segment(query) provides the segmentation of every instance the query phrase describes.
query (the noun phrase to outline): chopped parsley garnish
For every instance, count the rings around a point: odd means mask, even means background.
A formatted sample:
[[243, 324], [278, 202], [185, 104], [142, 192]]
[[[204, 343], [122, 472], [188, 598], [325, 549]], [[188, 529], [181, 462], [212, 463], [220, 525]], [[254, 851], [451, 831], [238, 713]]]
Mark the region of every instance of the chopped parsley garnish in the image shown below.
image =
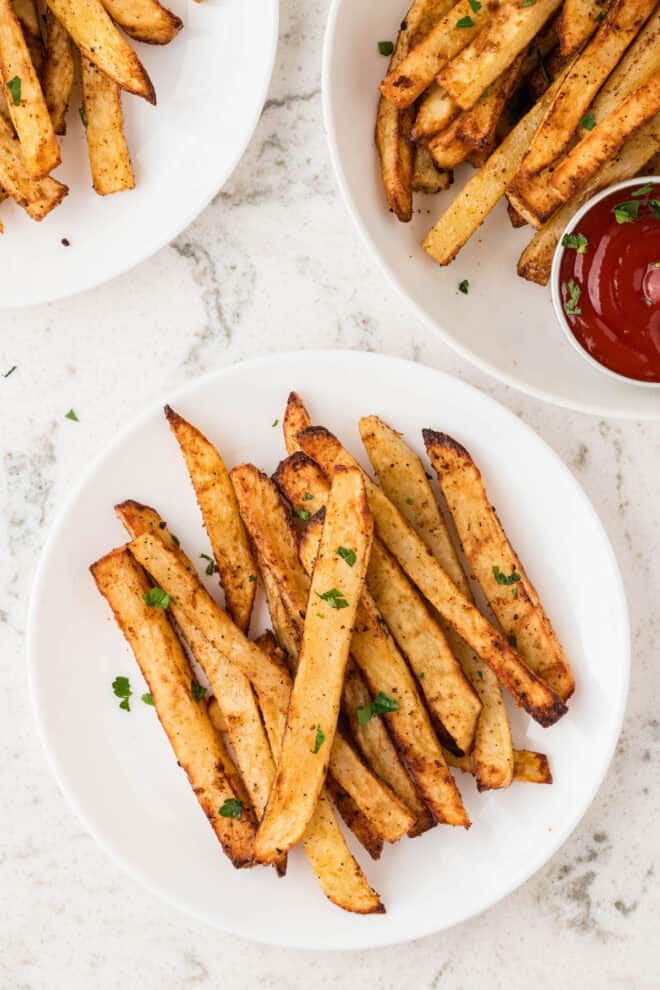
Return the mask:
[[470, 8], [474, 13], [478, 13], [482, 7], [482, 3], [478, 0], [468, 0]]
[[379, 41], [377, 45], [378, 51], [381, 55], [386, 56], [391, 55], [394, 49], [394, 44], [390, 41]]
[[122, 699], [119, 705], [119, 708], [126, 711], [130, 711], [130, 705], [129, 700], [132, 693], [128, 677], [118, 675], [112, 683], [112, 688], [116, 697]]
[[419, 679], [423, 679], [425, 675], [425, 672], [423, 671], [419, 672], [418, 673], [418, 677]]
[[337, 548], [337, 554], [351, 567], [353, 567], [356, 561], [357, 557], [355, 551], [352, 549], [341, 546]]
[[317, 592], [316, 593], [319, 598], [327, 602], [331, 608], [338, 609], [342, 609], [348, 607], [349, 604], [344, 595], [344, 593], [337, 589], [333, 588], [321, 594]]
[[638, 219], [640, 204], [639, 200], [633, 199], [618, 204], [613, 207], [612, 211], [618, 224], [622, 224], [630, 222], [634, 222]]
[[648, 201], [648, 206], [652, 214], [656, 219], [660, 219], [660, 200], [656, 199], [652, 199]]
[[272, 423], [270, 427], [274, 428], [278, 425], [279, 421], [279, 418], [275, 418]]
[[191, 681], [191, 690], [192, 696], [194, 701], [198, 702], [202, 700], [205, 696], [207, 692], [207, 689], [201, 685], [193, 678]]
[[414, 503], [414, 499], [410, 498], [408, 498], [407, 497], [406, 502], [409, 506], [412, 506]]
[[11, 96], [14, 106], [19, 106], [21, 102], [21, 79], [17, 76], [15, 76], [7, 82], [7, 88]]
[[151, 693], [144, 693], [141, 697], [142, 702], [153, 707], [154, 705], [153, 697]]
[[171, 596], [162, 589], [156, 586], [150, 589], [143, 595], [145, 603], [149, 606], [164, 609], [168, 608], [172, 600]]
[[596, 125], [595, 115], [591, 110], [582, 118], [580, 125], [582, 129], [589, 131], [593, 130]]
[[208, 576], [212, 576], [218, 569], [217, 565], [213, 557], [208, 555], [204, 553], [200, 553], [200, 558], [208, 561], [208, 563], [205, 569], [205, 574]]
[[357, 716], [358, 724], [362, 726], [366, 725], [373, 716], [381, 716], [388, 713], [397, 711], [399, 707], [398, 702], [381, 691], [375, 697], [366, 707], [357, 709]]
[[303, 501], [309, 501], [314, 499], [314, 495], [313, 494], [309, 492], [305, 492], [303, 496]]
[[314, 745], [312, 752], [316, 755], [318, 753], [325, 740], [325, 735], [320, 726], [317, 723]]
[[249, 575], [248, 578], [248, 582], [252, 583], [255, 582], [256, 578], [256, 576], [254, 575]]
[[86, 110], [82, 104], [79, 108], [79, 115], [83, 126], [86, 130], [88, 126], [87, 114], [86, 116]]
[[494, 565], [492, 568], [492, 573], [497, 584], [502, 585], [511, 585], [521, 580], [521, 576], [514, 570], [509, 576], [501, 571], [498, 565]]
[[529, 7], [535, 4], [537, 0], [522, 0], [520, 7], [523, 8]]
[[581, 315], [582, 311], [578, 304], [581, 294], [581, 287], [572, 279], [570, 279], [567, 286], [569, 297], [565, 305], [565, 312], [569, 315]]
[[458, 28], [467, 28], [474, 27], [475, 23], [473, 19], [468, 15], [461, 18], [457, 21], [455, 26]]
[[219, 808], [219, 813], [222, 817], [240, 820], [243, 812], [243, 804], [241, 800], [237, 798], [227, 798]]
[[13, 365], [7, 372], [3, 374], [3, 378], [7, 378], [11, 376], [17, 369], [17, 365]]
[[311, 513], [307, 510], [299, 508], [294, 507], [293, 510], [294, 514], [299, 518], [304, 521], [308, 521], [311, 517]]
[[513, 649], [517, 650], [518, 647], [517, 638], [515, 634], [511, 634], [508, 636], [508, 640]]
[[458, 288], [460, 292], [467, 295], [470, 287], [469, 280], [465, 279], [458, 283]]
[[596, 22], [600, 23], [605, 19], [606, 15], [606, 11], [602, 10], [600, 11], [599, 11], [595, 18]]
[[519, 593], [518, 588], [513, 586], [512, 591], [512, 596], [514, 599], [518, 599]]
[[564, 248], [575, 249], [578, 254], [585, 254], [588, 246], [588, 239], [583, 234], [577, 233], [572, 233], [568, 234], [565, 234], [562, 240], [562, 245]]
[[480, 680], [483, 680], [483, 671], [479, 670], [478, 669], [477, 674]]
[[65, 415], [65, 419], [66, 418], [72, 421], [79, 422], [78, 416], [77, 415], [73, 409], [72, 407]]
[[652, 183], [649, 182], [639, 187], [630, 194], [635, 198], [639, 198], [643, 197], [647, 195], [651, 192], [652, 188]]

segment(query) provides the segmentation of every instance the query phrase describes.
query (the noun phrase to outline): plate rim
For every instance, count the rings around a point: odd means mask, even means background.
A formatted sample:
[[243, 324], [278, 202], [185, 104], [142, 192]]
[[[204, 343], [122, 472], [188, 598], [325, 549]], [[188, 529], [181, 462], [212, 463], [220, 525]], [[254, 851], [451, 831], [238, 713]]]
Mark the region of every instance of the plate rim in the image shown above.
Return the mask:
[[[387, 354], [345, 349], [328, 348], [264, 353], [256, 357], [230, 362], [169, 390], [164, 389], [101, 450], [73, 484], [56, 510], [39, 557], [31, 585], [26, 625], [27, 681], [33, 720], [49, 766], [64, 797], [86, 830], [121, 871], [188, 917], [193, 917], [214, 929], [261, 944], [307, 951], [357, 951], [401, 944], [448, 930], [482, 914], [524, 885], [554, 856], [569, 838], [591, 806], [609, 770], [622, 729], [629, 694], [631, 667], [631, 641], [630, 616], [624, 581], [609, 535], [586, 491], [554, 449], [528, 424], [491, 396], [461, 379], [425, 364]], [[603, 541], [610, 561], [619, 599], [624, 645], [622, 658], [622, 689], [614, 719], [614, 731], [600, 768], [587, 791], [587, 801], [554, 836], [546, 850], [534, 859], [522, 879], [517, 878], [475, 910], [469, 910], [446, 925], [438, 925], [431, 921], [411, 934], [407, 931], [379, 936], [376, 927], [364, 931], [365, 936], [358, 945], [348, 943], [344, 936], [325, 933], [322, 938], [296, 937], [275, 934], [271, 937], [246, 931], [243, 927], [213, 918], [184, 901], [150, 878], [139, 868], [125, 861], [87, 816], [76, 793], [68, 784], [62, 767], [50, 747], [38, 691], [37, 631], [38, 609], [52, 553], [61, 529], [75, 502], [102, 466], [128, 438], [161, 411], [164, 401], [177, 402], [226, 374], [241, 369], [248, 371], [263, 364], [284, 364], [298, 358], [314, 362], [339, 355], [368, 364], [372, 362], [413, 368], [416, 372], [448, 380], [497, 408], [538, 442], [565, 476], [591, 515]]]
[[[0, 295], [0, 311], [28, 309], [57, 302], [77, 296], [111, 282], [147, 261], [168, 245], [196, 220], [229, 180], [242, 159], [259, 123], [272, 79], [278, 47], [279, 38], [280, 0], [266, 0], [270, 15], [270, 37], [268, 41], [267, 57], [261, 64], [265, 70], [261, 81], [259, 98], [252, 113], [244, 115], [248, 125], [226, 169], [218, 172], [209, 189], [205, 189], [185, 213], [170, 225], [160, 236], [153, 239], [131, 259], [112, 272], [101, 276], [95, 275], [81, 282], [74, 288], [46, 292], [23, 302], [4, 302]], [[38, 290], [38, 279], [34, 282]]]
[[660, 417], [660, 402], [656, 412], [628, 410], [613, 410], [607, 406], [561, 397], [548, 390], [529, 384], [523, 379], [492, 364], [460, 341], [446, 329], [443, 323], [432, 318], [401, 283], [372, 238], [350, 191], [338, 149], [335, 124], [335, 114], [330, 96], [332, 72], [331, 65], [338, 17], [345, 0], [331, 0], [323, 40], [321, 78], [321, 89], [324, 130], [334, 176], [344, 207], [368, 252], [388, 284], [428, 330], [439, 337], [451, 350], [483, 372], [510, 387], [552, 405], [586, 414], [624, 420], [657, 421]]

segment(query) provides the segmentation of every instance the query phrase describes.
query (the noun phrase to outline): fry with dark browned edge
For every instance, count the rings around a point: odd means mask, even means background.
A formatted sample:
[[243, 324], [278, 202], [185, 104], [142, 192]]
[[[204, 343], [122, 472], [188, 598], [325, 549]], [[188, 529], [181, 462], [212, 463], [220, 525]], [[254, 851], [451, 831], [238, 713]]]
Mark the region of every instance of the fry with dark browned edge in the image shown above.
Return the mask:
[[135, 188], [135, 180], [124, 132], [120, 87], [92, 63], [85, 55], [81, 55], [81, 67], [84, 119], [84, 126], [93, 185], [95, 192], [100, 195], [107, 195]]
[[181, 19], [159, 3], [158, 0], [102, 0], [104, 6], [114, 21], [119, 24], [129, 37], [144, 43], [161, 45], [171, 42], [183, 26]]
[[75, 67], [72, 44], [67, 32], [51, 11], [47, 12], [46, 53], [42, 76], [42, 82], [44, 95], [55, 133], [61, 135], [66, 134], [66, 113], [69, 103], [74, 77]]

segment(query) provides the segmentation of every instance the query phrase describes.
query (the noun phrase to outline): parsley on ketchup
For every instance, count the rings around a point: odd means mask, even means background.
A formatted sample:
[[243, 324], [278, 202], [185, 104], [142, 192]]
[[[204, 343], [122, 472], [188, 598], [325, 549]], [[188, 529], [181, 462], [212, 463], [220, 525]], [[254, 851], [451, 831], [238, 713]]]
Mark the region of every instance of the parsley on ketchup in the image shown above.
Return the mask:
[[584, 349], [597, 361], [614, 372], [642, 381], [660, 382], [660, 182], [651, 181], [610, 194], [592, 207], [563, 241], [564, 249], [560, 267], [560, 291], [565, 317], [572, 332]]

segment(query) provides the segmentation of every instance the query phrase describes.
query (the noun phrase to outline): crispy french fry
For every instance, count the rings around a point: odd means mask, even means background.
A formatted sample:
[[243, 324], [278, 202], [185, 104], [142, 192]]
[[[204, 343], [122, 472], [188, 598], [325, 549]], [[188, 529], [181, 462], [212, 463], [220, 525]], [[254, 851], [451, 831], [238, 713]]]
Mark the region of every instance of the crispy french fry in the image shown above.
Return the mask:
[[462, 50], [437, 76], [438, 83], [461, 108], [466, 109], [473, 107], [481, 95], [514, 61], [519, 53], [523, 52], [559, 6], [562, 0], [536, 0], [534, 4], [504, 3], [495, 11], [490, 21], [471, 43]]
[[428, 148], [434, 162], [438, 168], [447, 169], [453, 169], [466, 160], [472, 150], [455, 137], [455, 122], [428, 142]]
[[[513, 781], [541, 784], [552, 784], [553, 780], [548, 758], [545, 754], [538, 753], [526, 750], [513, 750]], [[450, 752], [446, 752], [446, 758], [449, 765], [464, 772], [475, 774], [474, 756], [470, 755], [458, 756]]]
[[459, 0], [442, 18], [387, 75], [380, 86], [381, 93], [389, 103], [402, 110], [410, 106], [427, 88], [445, 65], [473, 40], [492, 15], [497, 3], [482, 3], [476, 12], [468, 0]]
[[[542, 726], [553, 725], [566, 711], [566, 705], [553, 689], [533, 672], [504, 637], [457, 588], [401, 514], [378, 487], [365, 476], [366, 489], [379, 537], [404, 570], [438, 612], [491, 668], [520, 705]], [[356, 462], [333, 435], [323, 427], [311, 427], [301, 433], [298, 438], [303, 451], [316, 460], [327, 475], [338, 466], [355, 466]]]
[[433, 136], [446, 128], [460, 114], [460, 108], [440, 86], [434, 82], [426, 92], [421, 100], [410, 135], [412, 141], [423, 141]]
[[551, 686], [565, 702], [572, 694], [575, 687], [574, 678], [559, 641], [536, 591], [511, 545], [487, 496], [480, 472], [467, 450], [448, 435], [425, 429], [423, 434], [428, 456], [433, 466], [470, 566], [502, 628], [531, 669]]
[[[385, 493], [406, 519], [465, 597], [473, 601], [472, 592], [430, 485], [422, 462], [398, 434], [376, 417], [367, 417], [360, 421], [360, 432], [369, 457]], [[497, 678], [491, 669], [479, 659], [455, 631], [439, 619], [454, 654], [461, 664], [482, 704], [477, 724], [472, 753], [477, 783], [480, 790], [508, 787], [512, 779], [513, 757], [510, 727]], [[390, 563], [380, 581], [388, 595], [388, 573], [394, 569]], [[412, 613], [410, 626], [411, 636], [417, 624]], [[372, 553], [372, 568], [376, 562]]]
[[366, 850], [371, 858], [375, 860], [380, 859], [384, 845], [384, 839], [372, 829], [370, 824], [349, 795], [341, 789], [332, 776], [327, 775], [325, 788], [326, 792], [348, 828], [352, 831]]
[[81, 67], [85, 133], [93, 187], [98, 195], [107, 195], [135, 188], [135, 181], [124, 133], [120, 88], [115, 82], [101, 71], [85, 55], [81, 55]]
[[220, 811], [226, 800], [238, 798], [223, 768], [222, 749], [204, 704], [194, 700], [191, 691], [192, 674], [180, 644], [163, 610], [147, 606], [143, 598], [150, 585], [141, 569], [127, 550], [123, 548], [112, 552], [92, 565], [91, 570], [100, 592], [107, 600], [148, 684], [157, 714], [170, 741], [176, 758], [185, 771], [198, 800], [225, 852], [236, 867], [251, 865], [254, 841], [254, 823], [247, 809], [239, 818], [223, 817]]
[[559, 14], [557, 28], [560, 41], [560, 51], [563, 56], [570, 56], [579, 50], [590, 38], [604, 18], [607, 8], [600, 0], [565, 0]]
[[546, 111], [521, 165], [521, 173], [535, 175], [554, 162], [566, 148], [596, 93], [653, 11], [657, 0], [615, 0], [606, 17], [593, 38], [564, 79], [551, 104]]
[[20, 143], [26, 170], [31, 178], [40, 179], [45, 177], [60, 164], [61, 158], [59, 147], [40, 84], [21, 26], [12, 8], [11, 0], [0, 0], [0, 73], [10, 116]]
[[[279, 763], [265, 814], [260, 824], [255, 845], [255, 857], [262, 862], [271, 862], [283, 850], [288, 850], [302, 837], [324, 783], [338, 718], [341, 689], [349, 653], [351, 631], [367, 567], [373, 532], [373, 523], [361, 474], [351, 469], [334, 473], [327, 516], [317, 563], [313, 575], [298, 668], [292, 691]], [[350, 547], [355, 555], [354, 565], [350, 568], [338, 553], [338, 547]]]
[[523, 51], [516, 57], [507, 70], [485, 90], [471, 109], [462, 112], [455, 122], [455, 139], [471, 148], [490, 152], [495, 145], [497, 125], [506, 103], [520, 79], [527, 52]]
[[54, 15], [48, 10], [46, 37], [46, 54], [42, 77], [44, 95], [55, 133], [61, 135], [66, 134], [66, 121], [65, 117], [69, 102], [73, 83], [75, 66], [72, 45], [68, 33]]
[[412, 184], [413, 191], [417, 191], [429, 194], [433, 194], [448, 189], [453, 181], [452, 171], [445, 169], [441, 169], [436, 166], [430, 153], [426, 146], [419, 144], [414, 148], [414, 164]]
[[181, 19], [159, 3], [158, 0], [102, 0], [103, 5], [115, 22], [121, 26], [128, 36], [140, 42], [152, 44], [166, 44], [172, 41], [183, 25]]
[[227, 610], [242, 632], [248, 631], [256, 589], [255, 575], [256, 569], [229, 474], [219, 453], [203, 434], [167, 405], [165, 413], [171, 429], [181, 449], [197, 498], [225, 595]]
[[234, 792], [241, 801], [244, 807], [251, 807], [252, 803], [239, 771], [231, 756], [225, 740], [227, 736], [227, 723], [216, 697], [211, 697], [207, 704], [208, 715], [219, 736], [218, 745], [223, 770], [229, 781]]
[[142, 97], [155, 106], [156, 96], [152, 83], [136, 54], [115, 26], [100, 0], [49, 0], [49, 8], [62, 24], [82, 54], [88, 58], [98, 69], [123, 89]]
[[20, 145], [4, 118], [0, 117], [0, 184], [9, 194], [28, 214], [34, 220], [42, 220], [53, 209], [57, 206], [68, 193], [68, 187], [49, 176], [40, 180], [31, 179], [25, 168]]
[[294, 390], [288, 396], [282, 423], [285, 446], [288, 454], [292, 454], [299, 449], [296, 438], [298, 433], [311, 424], [308, 417], [307, 411], [301, 398]]

